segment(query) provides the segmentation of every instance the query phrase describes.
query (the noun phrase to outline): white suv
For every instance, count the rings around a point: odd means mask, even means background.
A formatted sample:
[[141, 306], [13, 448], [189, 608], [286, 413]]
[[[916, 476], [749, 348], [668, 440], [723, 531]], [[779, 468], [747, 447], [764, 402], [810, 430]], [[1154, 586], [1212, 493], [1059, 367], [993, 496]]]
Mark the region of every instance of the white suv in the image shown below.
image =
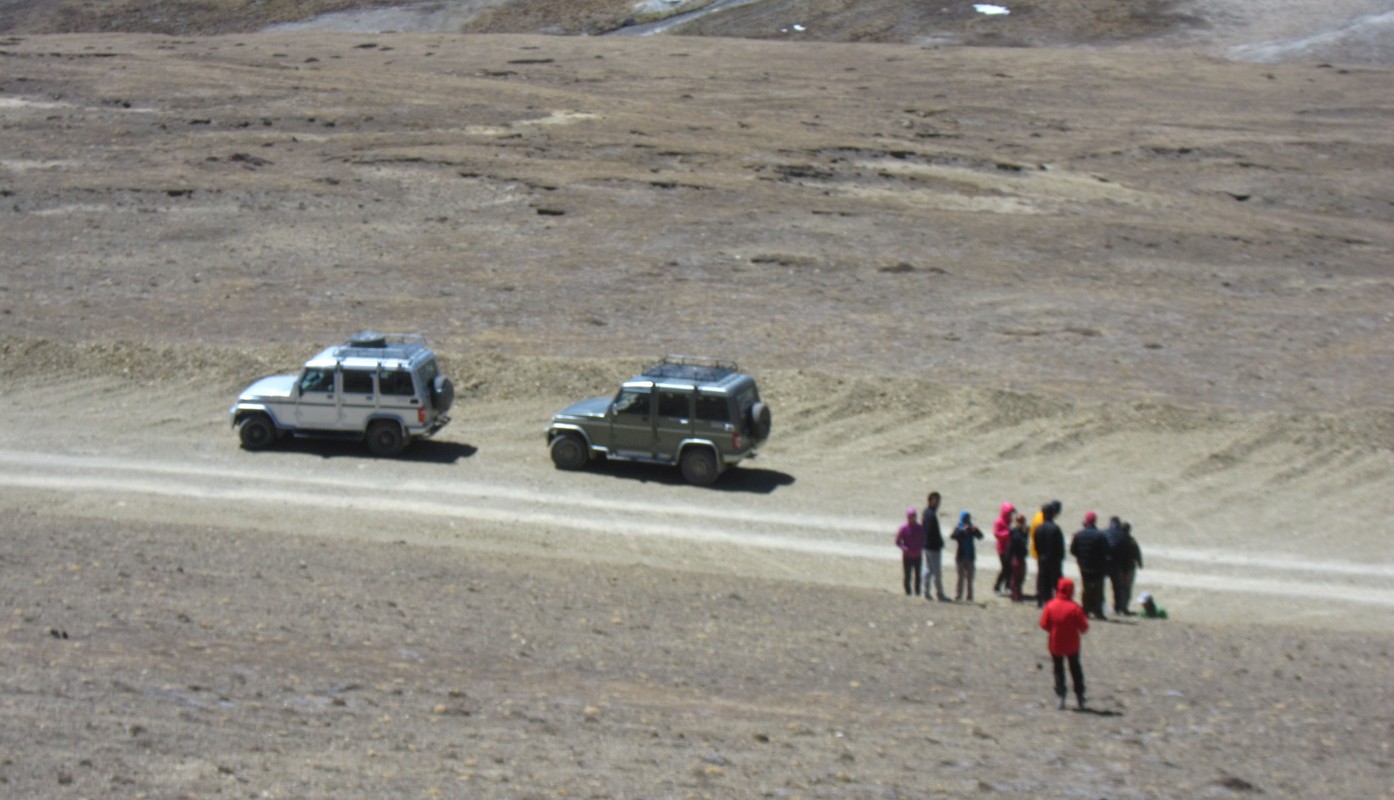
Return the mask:
[[258, 450], [270, 447], [281, 435], [338, 437], [364, 440], [373, 455], [397, 456], [411, 439], [429, 437], [450, 422], [447, 413], [453, 401], [453, 384], [440, 371], [435, 355], [421, 335], [362, 332], [338, 346], [329, 347], [308, 361], [298, 375], [279, 375], [262, 378], [243, 391], [231, 409], [231, 421], [245, 450]]

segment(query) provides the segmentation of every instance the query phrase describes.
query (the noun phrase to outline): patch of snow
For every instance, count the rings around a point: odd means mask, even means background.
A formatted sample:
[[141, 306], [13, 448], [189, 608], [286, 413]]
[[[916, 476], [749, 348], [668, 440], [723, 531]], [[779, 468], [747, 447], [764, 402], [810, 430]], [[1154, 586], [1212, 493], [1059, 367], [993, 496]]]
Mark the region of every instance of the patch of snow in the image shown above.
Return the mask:
[[974, 4], [974, 8], [978, 13], [988, 15], [1006, 15], [1010, 13], [1009, 9], [1005, 7], [997, 5], [996, 4]]

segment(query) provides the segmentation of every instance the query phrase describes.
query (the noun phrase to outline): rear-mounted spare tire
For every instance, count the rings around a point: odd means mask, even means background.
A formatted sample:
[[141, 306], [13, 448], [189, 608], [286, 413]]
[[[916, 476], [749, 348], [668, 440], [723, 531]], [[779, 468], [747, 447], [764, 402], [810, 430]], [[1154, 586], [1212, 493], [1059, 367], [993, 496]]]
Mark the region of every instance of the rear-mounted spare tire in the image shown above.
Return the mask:
[[752, 440], [757, 442], [765, 440], [770, 434], [772, 427], [772, 414], [770, 409], [764, 402], [758, 402], [750, 407], [749, 429]]
[[446, 413], [453, 404], [454, 396], [453, 384], [448, 377], [438, 375], [432, 382], [431, 393], [432, 406], [440, 413]]

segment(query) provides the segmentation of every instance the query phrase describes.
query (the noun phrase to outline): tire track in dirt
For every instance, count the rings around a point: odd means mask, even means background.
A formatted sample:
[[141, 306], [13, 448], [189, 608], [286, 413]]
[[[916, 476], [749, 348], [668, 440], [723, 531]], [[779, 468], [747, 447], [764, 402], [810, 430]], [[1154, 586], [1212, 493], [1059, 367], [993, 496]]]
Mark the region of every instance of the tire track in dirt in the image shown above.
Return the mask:
[[[520, 486], [473, 481], [416, 479], [397, 482], [387, 494], [379, 481], [341, 476], [318, 477], [303, 472], [232, 470], [188, 462], [0, 450], [0, 487], [97, 496], [156, 496], [176, 500], [317, 510], [350, 510], [354, 513], [425, 517], [579, 531], [841, 558], [889, 561], [895, 554], [885, 541], [885, 524], [848, 517], [711, 507], [705, 505], [608, 500], [575, 494], [537, 491]], [[1153, 547], [1146, 555], [1152, 565], [1139, 576], [1146, 584], [1204, 592], [1306, 597], [1346, 604], [1394, 607], [1394, 591], [1383, 587], [1394, 574], [1394, 568], [1375, 564], [1247, 557], [1199, 549]]]

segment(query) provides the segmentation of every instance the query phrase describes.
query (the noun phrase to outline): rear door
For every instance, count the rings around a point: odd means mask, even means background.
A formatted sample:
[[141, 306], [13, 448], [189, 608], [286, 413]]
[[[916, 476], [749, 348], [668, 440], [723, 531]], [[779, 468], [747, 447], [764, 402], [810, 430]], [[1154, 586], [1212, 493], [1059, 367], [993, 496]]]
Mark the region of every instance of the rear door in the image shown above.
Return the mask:
[[341, 384], [340, 399], [341, 414], [340, 419], [343, 428], [347, 430], [356, 430], [365, 429], [369, 417], [375, 412], [377, 405], [374, 383], [375, 367], [356, 367], [346, 366], [341, 372], [340, 380]]
[[693, 387], [672, 388], [674, 387], [656, 387], [656, 454], [663, 459], [677, 460], [678, 449], [682, 442], [691, 436], [693, 427], [692, 418], [692, 405], [694, 396]]

